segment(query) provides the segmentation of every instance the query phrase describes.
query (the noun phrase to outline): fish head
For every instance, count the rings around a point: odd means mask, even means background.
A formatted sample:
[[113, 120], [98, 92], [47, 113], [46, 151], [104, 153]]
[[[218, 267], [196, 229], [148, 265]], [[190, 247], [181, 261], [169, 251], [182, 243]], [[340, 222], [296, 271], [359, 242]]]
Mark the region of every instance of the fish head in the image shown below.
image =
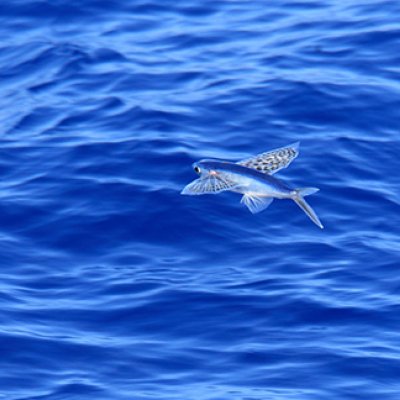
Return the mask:
[[203, 176], [211, 175], [211, 176], [220, 174], [219, 173], [218, 168], [218, 161], [216, 160], [209, 159], [206, 159], [193, 163], [193, 168], [195, 172], [199, 175], [205, 177]]
[[210, 160], [207, 159], [196, 162], [192, 165], [194, 170], [200, 177], [196, 179], [185, 187], [180, 194], [189, 195], [216, 194], [224, 191], [231, 190], [237, 186], [237, 184], [235, 180], [230, 179], [229, 174], [223, 171], [223, 162], [216, 160]]

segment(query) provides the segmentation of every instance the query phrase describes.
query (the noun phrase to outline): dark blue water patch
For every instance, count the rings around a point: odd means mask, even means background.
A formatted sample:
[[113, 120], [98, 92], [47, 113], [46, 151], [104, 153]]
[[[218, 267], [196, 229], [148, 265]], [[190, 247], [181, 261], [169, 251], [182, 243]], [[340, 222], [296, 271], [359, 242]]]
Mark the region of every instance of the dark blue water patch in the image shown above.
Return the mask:
[[[2, 144], [0, 152], [0, 254], [1, 350], [0, 398], [8, 399], [143, 399], [250, 400], [398, 399], [399, 353], [399, 256], [398, 93], [398, 4], [387, 0], [381, 4], [354, 1], [334, 4], [307, 1], [250, 3], [243, 1], [183, 2], [165, 3], [86, 0], [79, 3], [27, 1], [0, 6], [1, 33], [4, 40], [0, 50]], [[275, 200], [265, 212], [253, 216], [241, 203], [237, 192], [205, 196], [181, 196], [181, 188], [197, 177], [191, 163], [203, 158], [218, 158], [232, 161], [300, 141], [300, 157], [275, 176], [294, 187], [318, 187], [321, 191], [307, 199], [326, 227], [320, 231], [291, 200]]]

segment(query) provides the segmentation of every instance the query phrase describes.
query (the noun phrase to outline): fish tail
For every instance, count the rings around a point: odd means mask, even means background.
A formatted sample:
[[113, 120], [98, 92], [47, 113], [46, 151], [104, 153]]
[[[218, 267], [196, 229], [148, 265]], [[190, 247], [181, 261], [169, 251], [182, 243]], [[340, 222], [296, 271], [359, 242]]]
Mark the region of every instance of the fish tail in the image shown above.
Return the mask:
[[293, 199], [296, 203], [306, 214], [316, 225], [322, 229], [324, 228], [321, 222], [316, 214], [309, 204], [305, 201], [304, 197], [315, 193], [319, 191], [319, 189], [317, 188], [303, 188], [299, 189], [296, 189], [294, 194]]

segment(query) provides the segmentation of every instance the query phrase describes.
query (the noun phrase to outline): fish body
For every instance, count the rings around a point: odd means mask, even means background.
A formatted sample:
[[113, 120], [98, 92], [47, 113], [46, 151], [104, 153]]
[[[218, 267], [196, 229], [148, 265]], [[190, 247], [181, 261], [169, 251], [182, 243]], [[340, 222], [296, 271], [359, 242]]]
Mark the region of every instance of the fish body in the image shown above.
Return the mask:
[[290, 187], [281, 180], [271, 175], [283, 168], [287, 167], [298, 154], [298, 143], [290, 146], [265, 153], [256, 156], [236, 163], [220, 160], [204, 159], [193, 164], [194, 171], [201, 176], [185, 187], [181, 193], [185, 195], [215, 194], [225, 191], [229, 191], [243, 194], [241, 202], [246, 205], [252, 213], [257, 213], [267, 208], [275, 198], [280, 199], [293, 199], [313, 222], [322, 229], [323, 225], [309, 204], [305, 201], [304, 197], [317, 192], [318, 188], [309, 188], [295, 189]]
[[259, 171], [231, 162], [205, 159], [193, 164], [194, 168], [199, 168], [202, 172], [202, 176], [206, 178], [210, 174], [218, 174], [236, 183], [236, 187], [232, 191], [244, 194], [248, 193], [257, 196], [280, 198], [290, 198], [293, 190], [282, 181], [269, 174], [262, 173]]

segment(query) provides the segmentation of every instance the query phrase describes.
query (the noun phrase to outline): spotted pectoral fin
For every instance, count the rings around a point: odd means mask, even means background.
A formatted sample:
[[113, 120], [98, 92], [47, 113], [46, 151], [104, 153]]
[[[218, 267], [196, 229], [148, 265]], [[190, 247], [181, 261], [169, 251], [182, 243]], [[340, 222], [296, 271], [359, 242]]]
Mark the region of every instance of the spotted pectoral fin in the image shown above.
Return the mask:
[[253, 214], [258, 213], [264, 210], [272, 203], [273, 199], [272, 197], [268, 197], [252, 196], [248, 194], [244, 194], [241, 200], [241, 203], [245, 204], [248, 208]]
[[298, 156], [299, 152], [299, 142], [297, 142], [288, 146], [266, 152], [241, 161], [237, 162], [237, 164], [242, 165], [249, 168], [255, 169], [261, 172], [269, 174], [273, 174], [281, 169], [285, 168]]
[[216, 194], [224, 191], [231, 190], [238, 186], [237, 184], [228, 178], [222, 175], [206, 175], [208, 176], [198, 178], [189, 184], [182, 190], [181, 194], [186, 195]]

